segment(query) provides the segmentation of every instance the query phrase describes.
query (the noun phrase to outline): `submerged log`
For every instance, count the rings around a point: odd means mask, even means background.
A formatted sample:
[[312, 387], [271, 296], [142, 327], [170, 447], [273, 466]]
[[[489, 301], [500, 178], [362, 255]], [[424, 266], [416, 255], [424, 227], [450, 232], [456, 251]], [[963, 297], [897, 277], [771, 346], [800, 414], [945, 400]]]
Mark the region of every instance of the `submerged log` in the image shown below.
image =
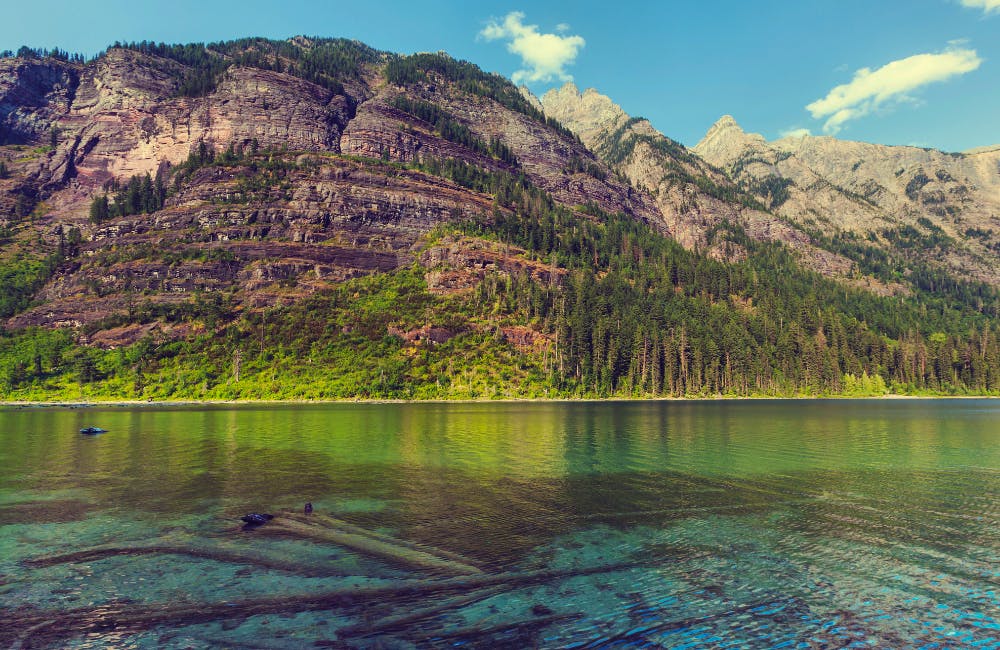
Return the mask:
[[40, 568], [64, 564], [86, 562], [121, 556], [164, 555], [180, 555], [205, 559], [226, 563], [248, 565], [311, 577], [342, 577], [350, 574], [320, 566], [306, 565], [288, 560], [281, 560], [248, 553], [217, 548], [211, 549], [186, 546], [160, 545], [130, 547], [100, 546], [64, 554], [37, 557], [24, 560], [23, 565]]
[[426, 551], [412, 548], [364, 534], [320, 526], [312, 523], [306, 523], [287, 517], [280, 517], [257, 529], [256, 534], [284, 535], [314, 541], [332, 544], [413, 570], [430, 571], [446, 575], [474, 575], [483, 573], [480, 569], [451, 559], [436, 556]]
[[324, 514], [315, 513], [309, 514], [291, 513], [282, 517], [305, 523], [312, 523], [331, 529], [351, 534], [357, 534], [397, 546], [426, 553], [450, 560], [482, 570], [483, 568], [476, 561], [457, 553], [426, 544], [413, 542], [370, 530]]
[[[568, 570], [546, 570], [456, 577], [429, 581], [417, 580], [383, 586], [340, 589], [322, 593], [208, 603], [173, 605], [161, 603], [153, 604], [113, 604], [56, 612], [5, 615], [5, 625], [0, 626], [0, 642], [12, 641], [21, 637], [26, 630], [34, 628], [33, 641], [48, 642], [96, 632], [138, 633], [160, 625], [185, 626], [232, 618], [244, 618], [258, 615], [328, 610], [401, 599], [475, 590], [502, 585], [509, 587], [541, 584], [568, 578], [617, 572], [632, 569], [643, 565], [636, 563], [599, 566]], [[39, 627], [58, 616], [58, 626]]]

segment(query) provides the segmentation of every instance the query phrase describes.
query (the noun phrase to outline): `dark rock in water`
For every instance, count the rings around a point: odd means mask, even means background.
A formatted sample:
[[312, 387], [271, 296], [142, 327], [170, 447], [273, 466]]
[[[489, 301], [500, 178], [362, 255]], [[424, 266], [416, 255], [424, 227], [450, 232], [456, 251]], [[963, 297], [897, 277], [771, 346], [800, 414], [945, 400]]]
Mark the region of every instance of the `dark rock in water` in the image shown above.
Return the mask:
[[311, 502], [307, 502], [304, 507], [304, 513], [307, 514], [311, 514], [313, 511], [313, 506]]
[[553, 610], [546, 606], [541, 604], [535, 604], [532, 608], [532, 614], [536, 616], [545, 616], [553, 614]]
[[245, 524], [244, 529], [253, 528], [264, 524], [274, 518], [272, 514], [250, 513], [240, 518]]

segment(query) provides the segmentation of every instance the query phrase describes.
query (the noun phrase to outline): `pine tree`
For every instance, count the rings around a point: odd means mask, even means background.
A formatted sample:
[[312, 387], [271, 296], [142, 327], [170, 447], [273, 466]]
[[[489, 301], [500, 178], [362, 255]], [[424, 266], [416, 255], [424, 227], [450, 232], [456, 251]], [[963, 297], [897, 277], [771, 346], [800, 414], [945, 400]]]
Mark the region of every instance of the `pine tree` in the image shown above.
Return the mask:
[[107, 220], [110, 216], [110, 210], [107, 195], [102, 195], [94, 198], [91, 203], [89, 215], [90, 220], [92, 223], [99, 224]]

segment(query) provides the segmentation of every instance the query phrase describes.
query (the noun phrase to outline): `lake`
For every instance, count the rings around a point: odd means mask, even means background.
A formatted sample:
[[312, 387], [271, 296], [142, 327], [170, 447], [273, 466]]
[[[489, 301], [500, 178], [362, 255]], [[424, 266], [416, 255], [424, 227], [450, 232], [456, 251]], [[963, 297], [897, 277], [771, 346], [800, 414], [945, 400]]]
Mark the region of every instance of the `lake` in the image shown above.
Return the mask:
[[[61, 648], [544, 647], [1000, 647], [1000, 400], [863, 400], [368, 404], [0, 409], [0, 646]], [[276, 515], [264, 525], [244, 529], [240, 516], [253, 512]], [[77, 433], [90, 424], [109, 430], [94, 437]]]

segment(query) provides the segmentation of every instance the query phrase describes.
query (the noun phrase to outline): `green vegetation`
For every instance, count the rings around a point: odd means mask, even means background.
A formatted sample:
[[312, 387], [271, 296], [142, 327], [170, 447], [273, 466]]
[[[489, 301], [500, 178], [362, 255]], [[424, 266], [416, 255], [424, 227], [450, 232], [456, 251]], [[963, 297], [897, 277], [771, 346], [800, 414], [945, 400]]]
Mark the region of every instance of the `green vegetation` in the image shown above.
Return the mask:
[[925, 186], [931, 182], [922, 169], [921, 168], [907, 184], [905, 190], [906, 195], [912, 200], [916, 200], [920, 191]]
[[[752, 242], [733, 227], [730, 235], [753, 252], [747, 262], [728, 266], [694, 254], [627, 217], [591, 211], [597, 220], [581, 220], [557, 207], [542, 214], [517, 213], [512, 217], [501, 213], [472, 231], [528, 248], [572, 270], [563, 288], [546, 290], [528, 281], [516, 289], [528, 293], [518, 303], [532, 306], [523, 316], [557, 333], [561, 381], [577, 380], [559, 387], [596, 394], [649, 394], [841, 392], [844, 374], [879, 376], [899, 390], [927, 389], [962, 390], [964, 386], [998, 388], [997, 360], [995, 322], [967, 305], [954, 307], [944, 301], [900, 301], [851, 290], [799, 268], [784, 247]], [[977, 348], [981, 363], [974, 372], [969, 350], [986, 341], [995, 349]], [[934, 371], [927, 373], [925, 360], [939, 354]], [[961, 363], [953, 360], [951, 352], [965, 348]], [[928, 347], [925, 336], [940, 344], [946, 347]]]
[[31, 257], [22, 254], [18, 254], [0, 263], [0, 318], [7, 318], [25, 309], [32, 303], [34, 294], [52, 275], [62, 260], [62, 255], [58, 252], [50, 255]]
[[59, 48], [54, 48], [47, 50], [44, 48], [33, 48], [26, 46], [21, 46], [16, 53], [10, 50], [6, 50], [0, 51], [0, 58], [8, 58], [15, 57], [26, 59], [41, 59], [50, 58], [64, 62], [79, 63], [84, 63], [88, 60], [83, 54], [75, 53], [70, 53]]
[[985, 242], [993, 238], [996, 233], [992, 229], [988, 230], [984, 230], [979, 228], [970, 228], [972, 227], [966, 229], [965, 234], [966, 237], [979, 239]]
[[18, 151], [23, 152], [20, 157], [16, 158], [14, 162], [20, 163], [33, 161], [53, 150], [52, 145], [44, 145], [32, 147], [28, 147], [15, 145]]
[[[421, 269], [403, 269], [398, 272], [353, 280], [291, 306], [245, 315], [218, 332], [209, 332], [177, 343], [147, 338], [123, 349], [102, 350], [77, 346], [68, 331], [29, 330], [0, 338], [0, 395], [21, 399], [154, 397], [159, 398], [395, 398], [544, 396], [547, 383], [537, 360], [520, 355], [491, 331], [468, 329], [463, 301], [436, 297], [427, 292]], [[390, 323], [405, 330], [429, 321], [445, 324], [459, 335], [443, 344], [410, 345], [386, 330]], [[203, 317], [193, 310], [171, 316], [183, 320]]]
[[662, 135], [657, 136], [635, 133], [632, 127], [647, 120], [641, 117], [633, 117], [628, 120], [614, 132], [606, 136], [598, 147], [598, 151], [603, 159], [610, 165], [614, 166], [623, 162], [629, 158], [637, 145], [641, 143], [648, 145], [653, 151], [679, 162], [698, 165], [700, 160], [679, 143]]
[[[860, 272], [886, 282], [911, 286], [915, 292], [912, 302], [943, 314], [950, 313], [950, 309], [970, 310], [991, 318], [1000, 316], [1000, 291], [987, 283], [959, 278], [930, 264], [928, 258], [939, 256], [955, 245], [955, 240], [928, 219], [921, 217], [916, 221], [921, 228], [905, 225], [869, 233], [869, 242], [864, 241], [854, 232], [841, 232], [828, 236], [818, 229], [803, 229], [817, 245], [846, 257], [856, 263]], [[894, 244], [892, 251], [873, 245], [881, 237]]]
[[789, 187], [794, 186], [794, 182], [790, 179], [773, 175], [760, 180], [749, 183], [747, 189], [752, 193], [767, 199], [768, 203], [769, 209], [775, 210], [787, 201], [789, 197]]

